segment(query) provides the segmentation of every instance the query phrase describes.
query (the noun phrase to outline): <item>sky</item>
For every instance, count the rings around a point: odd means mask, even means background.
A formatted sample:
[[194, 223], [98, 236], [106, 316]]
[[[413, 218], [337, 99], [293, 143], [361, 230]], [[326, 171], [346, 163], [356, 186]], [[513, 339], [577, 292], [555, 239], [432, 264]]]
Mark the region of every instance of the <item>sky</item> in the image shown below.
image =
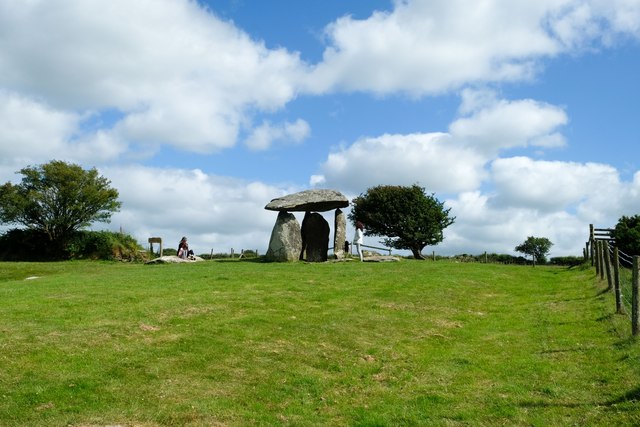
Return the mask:
[[[529, 236], [546, 237], [554, 243], [549, 256], [582, 255], [590, 223], [599, 228], [613, 227], [621, 216], [640, 214], [640, 0], [307, 0], [81, 0], [0, 0], [0, 183], [21, 181], [20, 168], [60, 160], [96, 169], [118, 190], [122, 208], [106, 223], [95, 223], [93, 229], [124, 230], [146, 247], [148, 237], [162, 236], [165, 247], [173, 247], [185, 235], [196, 253], [253, 249], [265, 254], [277, 213], [263, 209], [271, 199], [314, 187], [339, 190], [350, 200], [377, 185], [420, 185], [448, 207], [456, 222], [444, 230], [444, 242], [424, 250], [443, 255], [494, 253], [509, 254]], [[381, 238], [368, 235], [364, 244], [378, 246]]]

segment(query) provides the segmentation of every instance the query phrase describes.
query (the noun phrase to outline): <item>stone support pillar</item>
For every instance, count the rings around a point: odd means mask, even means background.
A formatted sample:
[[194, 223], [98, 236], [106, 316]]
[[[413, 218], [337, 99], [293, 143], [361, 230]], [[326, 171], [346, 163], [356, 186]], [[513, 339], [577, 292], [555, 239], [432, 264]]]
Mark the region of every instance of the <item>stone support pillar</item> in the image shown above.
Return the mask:
[[346, 217], [342, 210], [338, 208], [335, 212], [334, 229], [334, 254], [336, 259], [342, 259], [345, 257], [344, 248], [345, 250], [346, 232]]

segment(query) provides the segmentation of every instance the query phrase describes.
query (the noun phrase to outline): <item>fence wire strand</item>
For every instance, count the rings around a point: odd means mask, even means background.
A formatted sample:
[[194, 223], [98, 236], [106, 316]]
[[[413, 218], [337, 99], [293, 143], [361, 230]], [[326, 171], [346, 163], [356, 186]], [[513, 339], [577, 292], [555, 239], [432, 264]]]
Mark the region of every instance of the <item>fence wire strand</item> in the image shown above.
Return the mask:
[[633, 263], [633, 257], [619, 250], [618, 251], [618, 260], [614, 259], [614, 244], [608, 240], [606, 245], [609, 258], [612, 263], [618, 262], [619, 282], [621, 297], [625, 311], [625, 312], [631, 320], [632, 302], [632, 291], [633, 283], [632, 285], [633, 273], [632, 269]]

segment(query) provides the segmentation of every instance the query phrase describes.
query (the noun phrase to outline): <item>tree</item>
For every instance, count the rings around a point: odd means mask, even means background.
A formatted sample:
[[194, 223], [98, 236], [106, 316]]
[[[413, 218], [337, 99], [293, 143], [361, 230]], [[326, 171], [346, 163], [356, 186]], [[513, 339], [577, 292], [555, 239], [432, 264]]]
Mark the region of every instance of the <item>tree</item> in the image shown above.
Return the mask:
[[526, 241], [519, 245], [515, 249], [516, 251], [528, 255], [532, 255], [533, 264], [535, 267], [536, 262], [540, 264], [546, 263], [546, 256], [550, 250], [550, 249], [553, 244], [549, 239], [542, 237], [537, 237], [529, 236]]
[[635, 215], [630, 217], [622, 216], [619, 220], [613, 231], [612, 236], [615, 240], [617, 248], [626, 254], [631, 256], [636, 255], [640, 255], [640, 215]]
[[50, 243], [61, 248], [74, 232], [95, 222], [109, 222], [111, 214], [119, 210], [121, 203], [117, 201], [118, 191], [110, 187], [110, 181], [100, 176], [95, 168], [84, 170], [80, 166], [60, 161], [52, 161], [42, 165], [25, 167], [19, 171], [23, 176], [21, 183], [13, 186], [9, 181], [0, 187], [0, 223], [11, 224], [19, 224], [46, 235]]
[[450, 208], [446, 210], [442, 203], [435, 198], [433, 194], [425, 195], [425, 189], [417, 185], [409, 186], [393, 186], [383, 185], [370, 188], [352, 201], [353, 205], [348, 217], [354, 223], [358, 220], [365, 224], [365, 235], [376, 236], [386, 236], [384, 242], [387, 246], [397, 249], [407, 249], [411, 251], [416, 259], [423, 259], [422, 250], [426, 245], [435, 245], [443, 240], [443, 229], [454, 223], [455, 217], [449, 217]]

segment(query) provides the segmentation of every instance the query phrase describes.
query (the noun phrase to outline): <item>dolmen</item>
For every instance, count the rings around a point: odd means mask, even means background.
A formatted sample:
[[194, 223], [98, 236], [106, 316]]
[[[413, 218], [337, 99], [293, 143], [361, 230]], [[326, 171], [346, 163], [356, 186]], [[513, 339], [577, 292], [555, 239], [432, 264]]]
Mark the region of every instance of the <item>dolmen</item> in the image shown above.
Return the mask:
[[[306, 259], [307, 262], [326, 262], [328, 257], [330, 228], [329, 224], [319, 212], [325, 212], [335, 209], [334, 222], [334, 256], [338, 259], [344, 258], [344, 245], [346, 238], [346, 218], [341, 209], [349, 206], [349, 200], [338, 191], [326, 189], [314, 189], [300, 192], [274, 199], [265, 206], [266, 210], [278, 211], [278, 216], [272, 232], [266, 257], [269, 261], [286, 262]], [[301, 227], [292, 212], [305, 212]]]

